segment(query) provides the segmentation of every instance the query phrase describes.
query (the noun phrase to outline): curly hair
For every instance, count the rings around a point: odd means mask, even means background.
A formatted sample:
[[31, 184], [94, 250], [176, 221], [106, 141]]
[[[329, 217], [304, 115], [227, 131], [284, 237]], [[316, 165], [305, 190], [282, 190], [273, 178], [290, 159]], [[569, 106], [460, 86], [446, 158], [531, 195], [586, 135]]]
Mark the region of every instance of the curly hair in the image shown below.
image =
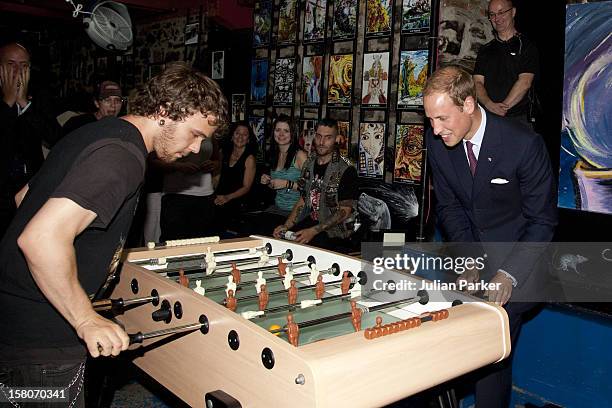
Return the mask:
[[152, 78], [139, 89], [134, 97], [132, 113], [143, 116], [157, 116], [162, 115], [174, 121], [179, 121], [198, 112], [204, 115], [212, 115], [216, 116], [215, 122], [210, 124], [224, 129], [228, 121], [228, 103], [217, 83], [200, 72], [183, 62], [177, 62], [169, 65], [164, 71]]

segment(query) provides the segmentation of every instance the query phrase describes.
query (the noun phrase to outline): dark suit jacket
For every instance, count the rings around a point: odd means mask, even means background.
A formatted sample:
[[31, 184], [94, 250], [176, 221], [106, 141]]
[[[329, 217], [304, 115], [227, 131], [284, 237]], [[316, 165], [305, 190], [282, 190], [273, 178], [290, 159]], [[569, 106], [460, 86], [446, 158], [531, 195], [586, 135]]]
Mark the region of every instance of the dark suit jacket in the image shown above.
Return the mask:
[[[532, 288], [541, 281], [532, 272], [547, 244], [536, 244], [549, 242], [552, 238], [557, 221], [556, 198], [556, 184], [551, 165], [542, 137], [521, 124], [511, 120], [487, 113], [487, 121], [475, 175], [472, 177], [462, 142], [452, 148], [447, 148], [439, 137], [429, 131], [426, 137], [428, 158], [433, 177], [434, 191], [437, 199], [436, 212], [439, 223], [448, 240], [454, 242], [477, 242], [486, 243], [497, 242], [512, 243], [501, 245], [482, 244], [488, 256], [487, 262], [492, 271], [505, 270], [517, 279], [519, 291], [524, 285]], [[502, 184], [490, 183], [494, 179], [501, 179]], [[521, 245], [522, 241], [531, 243]]]

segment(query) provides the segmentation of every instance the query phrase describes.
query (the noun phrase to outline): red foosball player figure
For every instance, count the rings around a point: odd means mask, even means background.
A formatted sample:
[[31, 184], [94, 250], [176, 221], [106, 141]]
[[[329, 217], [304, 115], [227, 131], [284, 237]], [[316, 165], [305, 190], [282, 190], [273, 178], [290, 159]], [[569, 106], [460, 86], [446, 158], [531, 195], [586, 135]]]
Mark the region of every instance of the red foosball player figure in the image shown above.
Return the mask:
[[377, 316], [375, 320], [376, 324], [373, 330], [374, 330], [374, 336], [375, 338], [380, 337], [383, 335], [382, 322], [383, 320], [381, 316]]
[[285, 263], [283, 263], [283, 259], [282, 257], [278, 257], [278, 264], [277, 266], [279, 273], [280, 276], [285, 276], [286, 272], [287, 264]]
[[290, 283], [290, 286], [288, 290], [288, 304], [292, 305], [296, 303], [297, 301], [298, 294], [298, 290], [296, 286], [296, 282], [293, 278]]
[[227, 294], [228, 296], [225, 302], [228, 309], [235, 312], [235, 311], [237, 307], [237, 301], [235, 297], [234, 296], [234, 290], [230, 289]]
[[317, 282], [315, 285], [315, 295], [317, 299], [322, 299], [323, 296], [325, 292], [325, 285], [323, 281], [323, 277], [320, 273], [317, 277]]
[[354, 328], [357, 332], [361, 330], [361, 320], [363, 312], [360, 308], [358, 308], [355, 301], [351, 301], [350, 304], [351, 304], [351, 308], [352, 322]]
[[343, 276], [341, 282], [341, 293], [346, 295], [349, 291], [351, 282], [349, 275], [349, 271], [344, 271]]
[[287, 316], [287, 334], [289, 342], [294, 346], [297, 347], [299, 342], [299, 328], [298, 324], [294, 322], [293, 317], [291, 313], [290, 312]]
[[232, 267], [231, 274], [233, 278], [233, 280], [236, 285], [240, 284], [241, 279], [241, 275], [240, 270], [236, 267], [236, 263], [232, 263], [231, 265]]
[[189, 280], [187, 276], [185, 274], [183, 268], [179, 269], [179, 283], [183, 286], [189, 288]]
[[260, 286], [259, 301], [259, 310], [261, 311], [265, 310], [268, 304], [269, 300], [269, 294], [267, 290], [267, 286], [268, 285], [264, 284]]

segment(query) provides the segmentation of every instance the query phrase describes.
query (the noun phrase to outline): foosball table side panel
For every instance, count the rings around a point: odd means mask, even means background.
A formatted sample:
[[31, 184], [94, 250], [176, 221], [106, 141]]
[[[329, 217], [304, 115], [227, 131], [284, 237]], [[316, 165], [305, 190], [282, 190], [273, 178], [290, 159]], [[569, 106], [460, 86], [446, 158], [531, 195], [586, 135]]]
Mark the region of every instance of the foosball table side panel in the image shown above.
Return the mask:
[[[126, 264], [121, 275], [121, 279], [112, 296], [128, 298], [134, 296], [130, 289], [130, 283], [135, 277], [139, 284], [139, 295], [147, 296], [153, 288], [172, 305], [178, 300], [182, 304], [183, 314], [181, 320], [174, 317], [169, 324], [152, 321], [151, 313], [158, 308], [150, 304], [135, 308], [118, 317], [129, 333], [153, 331], [197, 322], [202, 313], [209, 319], [210, 329], [207, 335], [197, 331], [185, 335], [168, 338], [146, 340], [141, 347], [131, 346], [137, 356], [133, 362], [170, 391], [193, 407], [203, 407], [205, 393], [221, 390], [238, 400], [245, 407], [264, 407], [277, 406], [279, 401], [291, 394], [294, 407], [314, 407], [314, 384], [297, 385], [295, 379], [300, 374], [312, 378], [310, 368], [299, 355], [299, 350], [218, 304], [156, 274], [134, 265]], [[271, 370], [264, 367], [261, 358], [262, 350], [267, 346], [274, 352], [275, 364]], [[235, 330], [240, 341], [239, 350], [231, 350], [228, 341], [228, 335], [231, 330]]]
[[489, 364], [502, 360], [510, 354], [510, 342], [507, 313], [501, 308], [487, 303], [474, 303], [457, 306], [449, 310], [449, 317], [443, 321], [423, 323], [420, 327], [370, 340], [365, 339], [363, 331], [303, 346], [301, 350], [313, 368], [317, 407], [349, 406], [353, 408], [382, 406], [414, 394]]

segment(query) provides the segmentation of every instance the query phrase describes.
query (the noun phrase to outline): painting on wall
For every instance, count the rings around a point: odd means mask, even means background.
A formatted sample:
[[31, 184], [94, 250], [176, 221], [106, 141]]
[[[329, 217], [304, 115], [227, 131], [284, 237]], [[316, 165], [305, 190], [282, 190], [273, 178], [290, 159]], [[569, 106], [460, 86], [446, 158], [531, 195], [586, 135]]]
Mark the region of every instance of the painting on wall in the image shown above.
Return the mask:
[[291, 106], [293, 102], [293, 86], [295, 79], [295, 69], [294, 71], [295, 62], [295, 58], [280, 58], [276, 60], [274, 76], [274, 89], [273, 104], [276, 106]]
[[268, 59], [257, 59], [252, 61], [251, 76], [251, 86], [250, 103], [253, 105], [264, 105], [266, 101], [267, 89], [268, 65]]
[[198, 44], [199, 34], [199, 23], [194, 23], [190, 24], [186, 24], [185, 29], [185, 39], [184, 44], [187, 45], [193, 45]]
[[492, 27], [486, 16], [488, 4], [488, 0], [447, 0], [444, 7], [440, 8], [438, 32], [437, 62], [438, 66], [453, 64], [461, 66], [469, 72], [473, 71], [478, 51], [481, 46], [494, 39]]
[[566, 16], [564, 81], [558, 201], [559, 207], [599, 213], [612, 214], [612, 113], [612, 66], [611, 62], [612, 48], [612, 9], [609, 2], [567, 5]]
[[330, 63], [328, 79], [328, 106], [351, 106], [352, 90], [353, 56], [353, 54], [344, 54], [342, 55], [334, 55], [330, 56]]
[[386, 123], [367, 122], [369, 123], [360, 123], [359, 144], [358, 174], [360, 177], [377, 178], [383, 178], [384, 173], [385, 139]]
[[306, 56], [303, 58], [302, 71], [302, 103], [306, 106], [316, 106], [320, 104], [320, 99], [322, 80], [322, 75], [323, 57], [319, 54], [314, 56]]
[[269, 45], [270, 41], [272, 22], [272, 0], [267, 0], [265, 1], [259, 1], [255, 3], [254, 14], [253, 12], [254, 19], [253, 24], [254, 28], [253, 39], [253, 47], [264, 47]]
[[214, 51], [212, 54], [212, 79], [224, 79], [224, 51]]
[[327, 6], [327, 0], [307, 0], [305, 6], [305, 16], [304, 25], [303, 42], [306, 43], [322, 41], [325, 39]]
[[368, 0], [366, 4], [366, 22], [365, 33], [366, 37], [371, 37], [386, 36], [391, 34], [393, 18], [392, 19], [393, 5], [393, 0]]
[[351, 127], [349, 121], [337, 121], [338, 129], [338, 134], [337, 138], [336, 143], [339, 149], [339, 153], [345, 158], [349, 158], [351, 136]]
[[265, 149], [265, 117], [258, 117], [252, 116], [254, 117], [249, 117], [249, 123], [255, 135], [258, 147], [257, 158], [256, 157], [257, 162], [262, 162]]
[[356, 36], [357, 28], [357, 17], [359, 1], [357, 0], [338, 0], [334, 2], [333, 19], [333, 31], [332, 36], [333, 40], [345, 40], [352, 39]]
[[430, 28], [431, 0], [403, 0], [402, 7], [402, 21], [401, 30], [402, 34], [407, 34], [428, 32]]
[[362, 107], [383, 107], [387, 105], [389, 70], [389, 52], [378, 52], [376, 53], [367, 53], [363, 55], [362, 103]]
[[246, 104], [246, 94], [232, 94], [231, 100], [232, 104], [231, 109], [231, 121], [234, 122], [241, 121], [245, 120]]
[[400, 124], [396, 126], [395, 149], [395, 155], [393, 175], [393, 181], [403, 183], [416, 183], [421, 181], [421, 173], [423, 153], [423, 144], [424, 126], [416, 124]]
[[312, 145], [314, 140], [315, 132], [316, 120], [312, 119], [304, 119], [300, 121], [300, 134], [298, 142], [300, 147], [308, 154], [310, 154], [312, 150]]
[[400, 52], [398, 91], [398, 109], [423, 106], [423, 98], [422, 94], [423, 88], [427, 79], [428, 63], [428, 50], [409, 50]]
[[295, 43], [297, 35], [297, 24], [299, 16], [298, 11], [298, 5], [297, 0], [280, 0], [279, 7], [278, 33], [277, 40], [278, 44], [290, 44]]

